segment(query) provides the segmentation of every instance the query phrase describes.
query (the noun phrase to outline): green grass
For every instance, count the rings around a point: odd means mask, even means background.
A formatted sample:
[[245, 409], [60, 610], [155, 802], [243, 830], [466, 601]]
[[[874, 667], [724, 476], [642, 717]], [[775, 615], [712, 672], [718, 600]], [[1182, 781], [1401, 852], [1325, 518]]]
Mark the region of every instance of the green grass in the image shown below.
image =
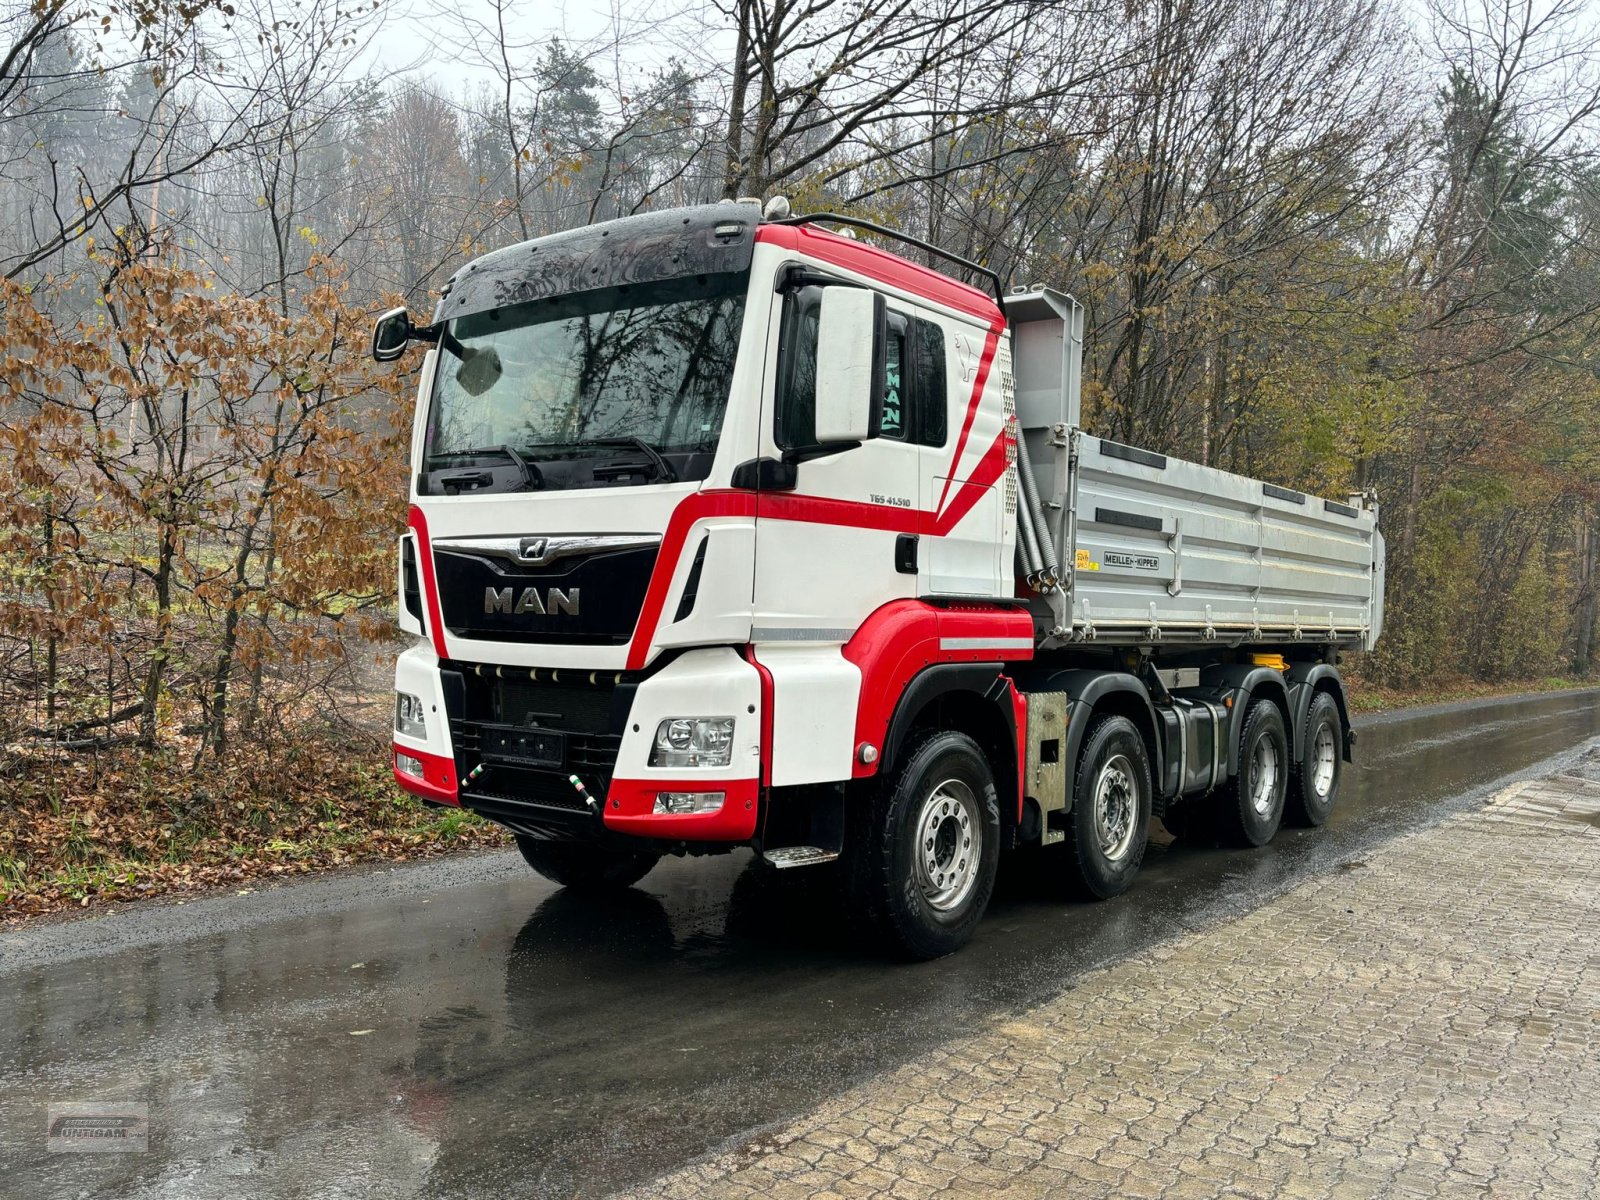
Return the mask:
[[1352, 711], [1364, 713], [1382, 712], [1441, 703], [1586, 689], [1600, 686], [1600, 679], [1565, 676], [1548, 676], [1534, 679], [1488, 683], [1466, 680], [1454, 681], [1410, 689], [1391, 689], [1353, 679], [1347, 684]]

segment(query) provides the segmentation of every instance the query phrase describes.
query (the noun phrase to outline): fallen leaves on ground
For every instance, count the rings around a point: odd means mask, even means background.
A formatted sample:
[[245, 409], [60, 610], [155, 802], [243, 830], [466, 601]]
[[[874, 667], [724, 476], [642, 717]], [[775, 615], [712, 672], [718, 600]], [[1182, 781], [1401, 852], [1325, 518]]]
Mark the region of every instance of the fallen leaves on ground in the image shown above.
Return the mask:
[[428, 808], [393, 785], [387, 741], [368, 735], [303, 730], [287, 745], [235, 745], [223, 763], [204, 758], [196, 768], [193, 747], [180, 744], [158, 751], [127, 746], [81, 754], [38, 745], [7, 747], [0, 770], [0, 924], [10, 925], [66, 909], [80, 912], [123, 901], [225, 889], [243, 896], [265, 882], [362, 863], [401, 862], [468, 848], [503, 845], [509, 836], [497, 827], [460, 810]]

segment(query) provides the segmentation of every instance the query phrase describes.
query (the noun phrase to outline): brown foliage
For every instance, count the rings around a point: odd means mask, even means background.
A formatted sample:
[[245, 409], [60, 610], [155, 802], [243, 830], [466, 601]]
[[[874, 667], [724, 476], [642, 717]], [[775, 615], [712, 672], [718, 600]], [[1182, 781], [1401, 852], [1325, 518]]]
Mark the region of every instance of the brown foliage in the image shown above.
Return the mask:
[[[267, 302], [218, 289], [211, 278], [158, 253], [120, 243], [94, 254], [94, 309], [85, 319], [63, 317], [14, 284], [0, 284], [0, 409], [7, 414], [0, 445], [0, 565], [7, 583], [0, 597], [0, 631], [43, 660], [43, 709], [29, 723], [61, 728], [137, 705], [140, 740], [154, 745], [173, 700], [198, 711], [207, 746], [221, 750], [232, 726], [229, 688], [241, 673], [250, 682], [245, 724], [260, 706], [264, 666], [342, 658], [347, 632], [370, 639], [387, 631], [393, 535], [403, 520], [405, 441], [398, 395], [405, 377], [372, 369], [363, 352], [368, 318], [349, 304], [337, 269], [316, 261], [289, 316]], [[75, 680], [60, 676], [68, 658], [81, 672]]]

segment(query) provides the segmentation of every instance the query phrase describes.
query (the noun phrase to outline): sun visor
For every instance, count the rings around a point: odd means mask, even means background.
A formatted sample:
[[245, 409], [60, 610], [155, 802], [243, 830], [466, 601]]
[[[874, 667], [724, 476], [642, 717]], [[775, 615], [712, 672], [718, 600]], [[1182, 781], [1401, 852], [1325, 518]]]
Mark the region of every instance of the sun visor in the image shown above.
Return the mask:
[[434, 323], [553, 296], [562, 296], [617, 286], [747, 270], [751, 264], [759, 210], [748, 204], [723, 203], [632, 216], [528, 241], [481, 257], [455, 273], [435, 309]]

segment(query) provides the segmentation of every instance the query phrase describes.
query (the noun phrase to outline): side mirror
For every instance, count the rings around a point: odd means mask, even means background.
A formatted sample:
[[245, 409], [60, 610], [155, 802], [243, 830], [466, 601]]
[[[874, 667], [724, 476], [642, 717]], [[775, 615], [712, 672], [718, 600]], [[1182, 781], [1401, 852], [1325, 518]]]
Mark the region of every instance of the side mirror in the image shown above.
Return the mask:
[[817, 340], [815, 436], [819, 444], [865, 441], [870, 435], [884, 394], [887, 344], [887, 314], [884, 296], [867, 289], [848, 286], [829, 286], [822, 290]]
[[379, 362], [388, 362], [398, 359], [404, 353], [413, 337], [414, 331], [406, 307], [399, 307], [383, 313], [375, 323], [372, 337], [371, 352], [373, 358]]

